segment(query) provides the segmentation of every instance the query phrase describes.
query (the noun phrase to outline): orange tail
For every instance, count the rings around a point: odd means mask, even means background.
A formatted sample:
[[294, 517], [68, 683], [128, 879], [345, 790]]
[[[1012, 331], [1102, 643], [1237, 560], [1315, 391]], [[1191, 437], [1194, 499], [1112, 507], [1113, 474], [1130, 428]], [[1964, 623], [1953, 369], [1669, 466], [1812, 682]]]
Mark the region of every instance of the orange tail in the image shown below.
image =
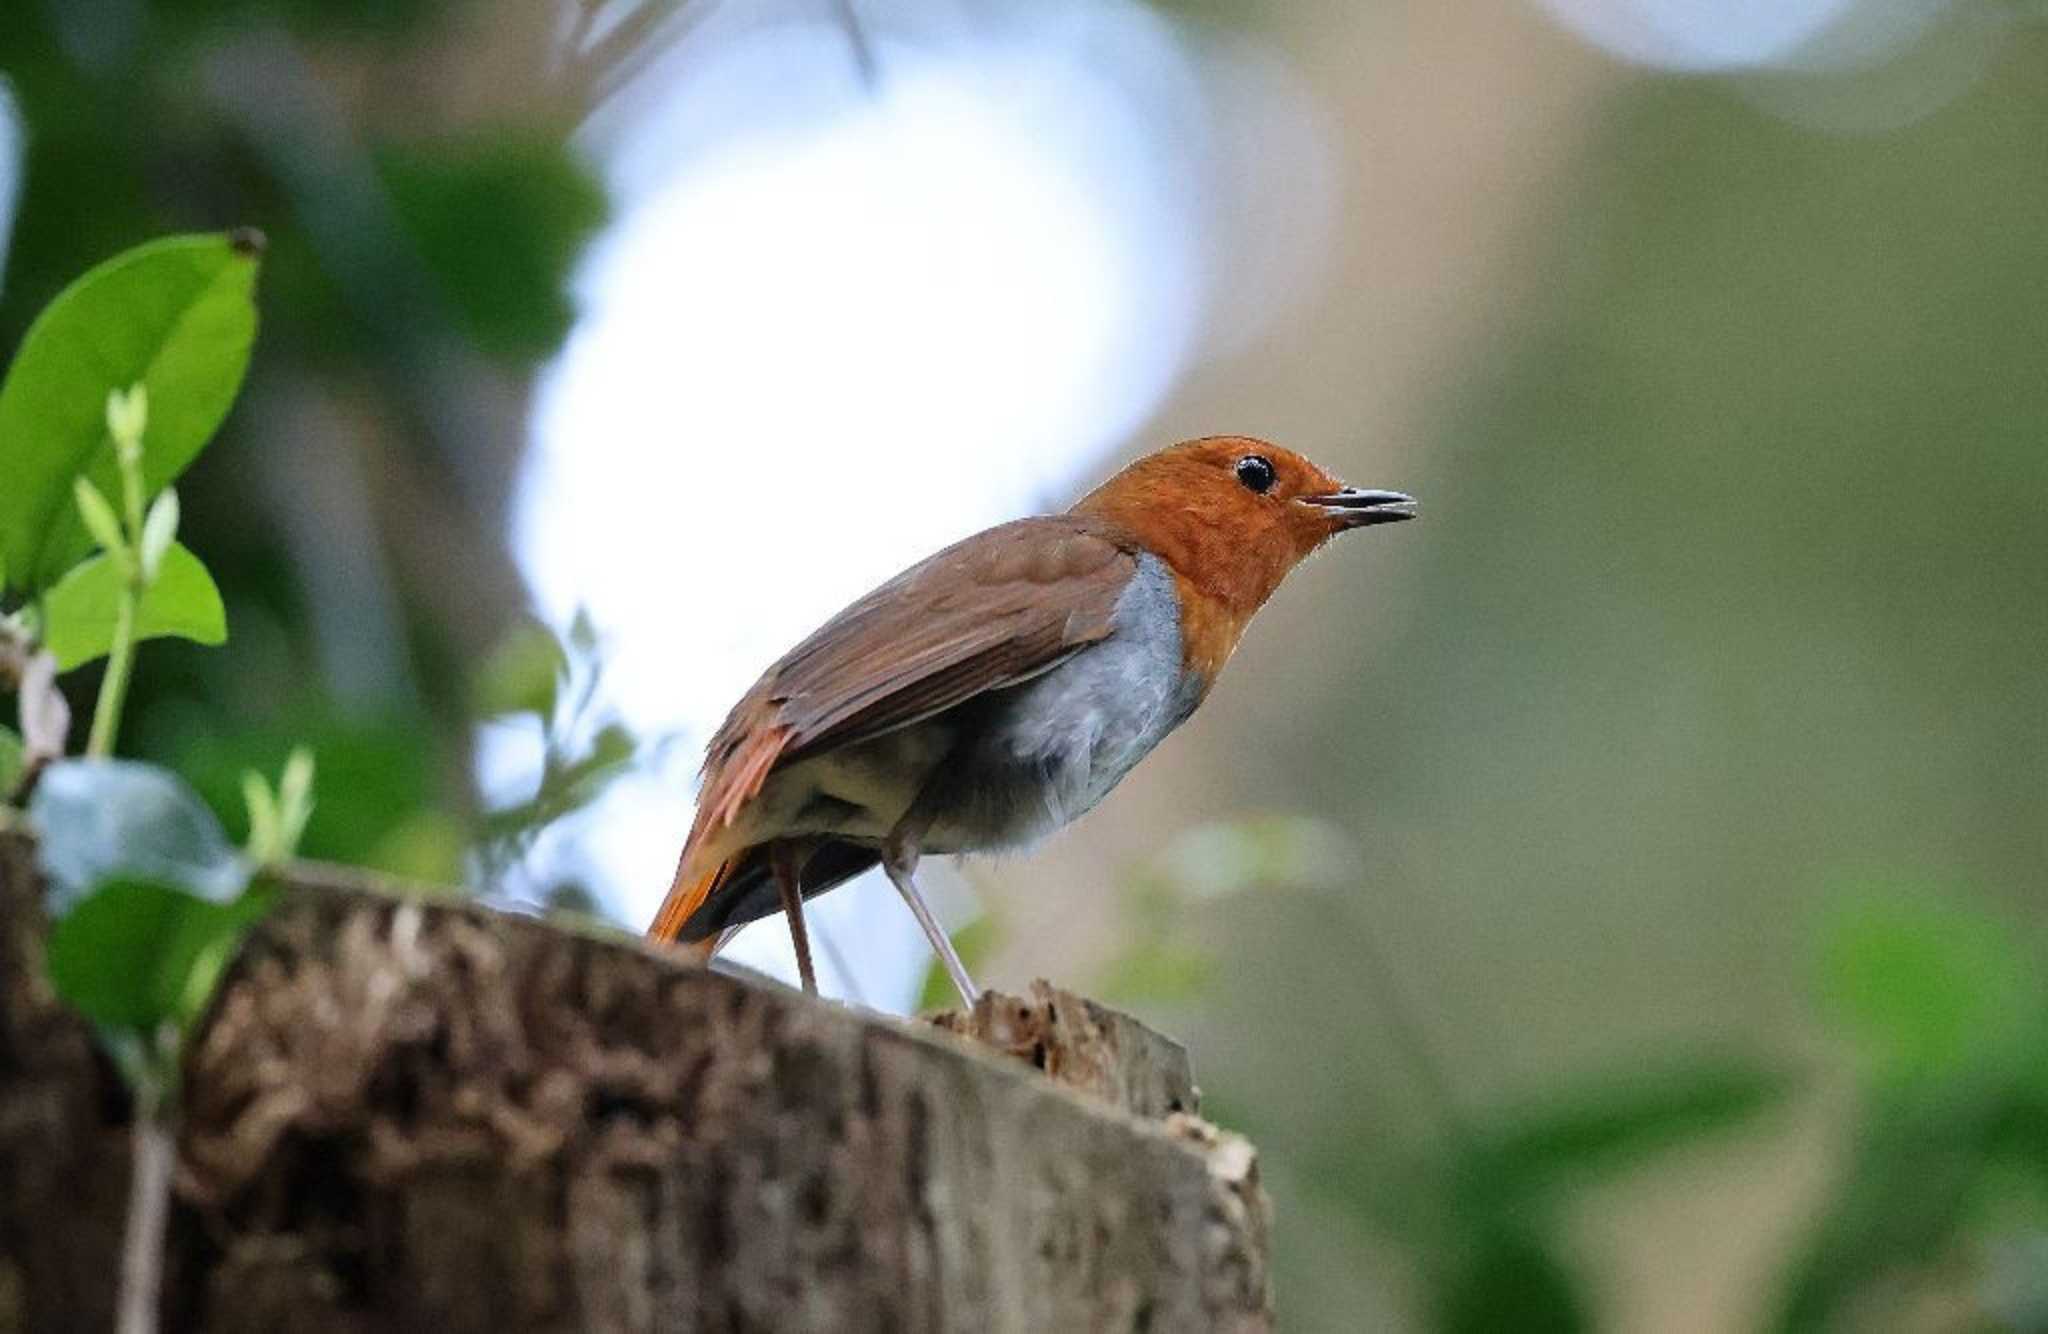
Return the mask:
[[[707, 873], [694, 874], [687, 854], [680, 863], [670, 889], [645, 935], [652, 941], [676, 943], [688, 921], [711, 895], [730, 875], [738, 860], [734, 858], [713, 866]], [[701, 962], [708, 961], [723, 942], [726, 932], [717, 932], [699, 941], [679, 944], [679, 948]]]

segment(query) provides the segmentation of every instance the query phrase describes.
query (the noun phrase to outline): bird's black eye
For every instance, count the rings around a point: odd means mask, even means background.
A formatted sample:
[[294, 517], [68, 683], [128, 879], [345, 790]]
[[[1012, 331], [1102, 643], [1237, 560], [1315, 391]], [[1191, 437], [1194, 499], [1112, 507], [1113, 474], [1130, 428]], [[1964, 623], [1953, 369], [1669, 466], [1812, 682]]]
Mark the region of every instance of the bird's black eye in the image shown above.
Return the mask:
[[1249, 455], [1240, 459], [1235, 466], [1235, 475], [1240, 482], [1253, 492], [1263, 494], [1272, 487], [1276, 479], [1276, 472], [1271, 460], [1259, 455]]

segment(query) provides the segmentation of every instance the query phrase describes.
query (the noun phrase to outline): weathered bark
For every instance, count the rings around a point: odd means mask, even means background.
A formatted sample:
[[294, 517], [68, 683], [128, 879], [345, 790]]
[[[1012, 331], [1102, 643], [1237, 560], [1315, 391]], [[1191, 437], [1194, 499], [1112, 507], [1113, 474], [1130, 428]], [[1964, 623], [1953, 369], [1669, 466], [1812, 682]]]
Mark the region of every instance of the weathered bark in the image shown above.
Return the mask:
[[[200, 1329], [1239, 1330], [1268, 1325], [1266, 1206], [1249, 1146], [1196, 1120], [1184, 1053], [1131, 1020], [1046, 987], [1027, 1000], [994, 996], [957, 1025], [1027, 1057], [1016, 1061], [956, 1037], [678, 962], [621, 940], [583, 936], [464, 904], [398, 899], [325, 871], [307, 874], [245, 948], [189, 1056], [166, 1303], [168, 1326]], [[19, 844], [0, 846], [0, 1328], [105, 1327], [126, 1173], [125, 1100], [86, 1032], [42, 987], [35, 896]]]
[[89, 1027], [56, 999], [47, 982], [43, 961], [43, 912], [28, 843], [0, 833], [0, 1330], [111, 1329], [128, 1179], [127, 1095], [96, 1046]]

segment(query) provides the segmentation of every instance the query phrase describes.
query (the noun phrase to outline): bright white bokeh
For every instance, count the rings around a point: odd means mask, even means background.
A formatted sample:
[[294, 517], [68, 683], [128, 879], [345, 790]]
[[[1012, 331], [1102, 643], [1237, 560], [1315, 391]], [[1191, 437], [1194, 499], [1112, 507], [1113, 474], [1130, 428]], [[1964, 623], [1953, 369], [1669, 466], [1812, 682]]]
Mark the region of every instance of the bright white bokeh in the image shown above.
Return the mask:
[[1733, 72], [1755, 70], [1825, 70], [1882, 59], [1921, 34], [1952, 5], [1952, 0], [1538, 0], [1541, 6], [1581, 36], [1624, 59], [1658, 68], [1698, 72]]
[[[880, 48], [880, 78], [871, 89], [852, 79], [845, 34], [830, 25], [767, 29], [720, 43], [632, 101], [634, 116], [599, 128], [621, 213], [580, 274], [581, 318], [537, 397], [533, 446], [515, 509], [515, 545], [543, 616], [561, 625], [582, 605], [605, 637], [608, 696], [637, 729], [681, 732], [676, 765], [625, 783], [599, 809], [582, 847], [592, 881], [622, 920], [645, 922], [665, 889], [693, 806], [695, 753], [727, 708], [773, 658], [852, 598], [947, 541], [1058, 500], [1153, 411], [1188, 356], [1205, 291], [1197, 172], [1202, 110], [1175, 33], [1138, 6], [1046, 6], [1042, 25]], [[887, 883], [873, 875], [812, 905], [813, 928], [858, 962], [859, 992], [870, 1004], [902, 1009], [929, 956]], [[744, 933], [731, 955], [784, 976], [794, 971], [780, 922]], [[482, 776], [518, 765], [520, 741], [485, 739]], [[946, 871], [934, 865], [923, 876], [944, 903]], [[849, 989], [821, 957], [827, 991]]]

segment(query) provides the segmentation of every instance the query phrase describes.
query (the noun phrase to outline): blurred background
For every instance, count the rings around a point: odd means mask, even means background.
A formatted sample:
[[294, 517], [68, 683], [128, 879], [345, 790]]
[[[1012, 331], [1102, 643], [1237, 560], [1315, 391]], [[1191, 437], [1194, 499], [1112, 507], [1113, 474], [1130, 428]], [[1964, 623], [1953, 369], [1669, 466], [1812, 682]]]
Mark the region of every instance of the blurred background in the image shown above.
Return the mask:
[[[152, 234], [250, 224], [269, 233], [257, 358], [227, 434], [183, 483], [187, 540], [220, 576], [230, 611], [226, 651], [155, 642], [142, 651], [128, 744], [182, 770], [235, 822], [238, 774], [309, 740], [321, 769], [308, 853], [637, 928], [659, 900], [688, 820], [701, 741], [759, 669], [844, 602], [935, 547], [1002, 518], [1063, 504], [1132, 453], [1187, 436], [1244, 431], [1298, 447], [1355, 483], [1416, 493], [1425, 519], [1346, 542], [1289, 581], [1200, 716], [1088, 819], [1030, 855], [932, 875], [983, 983], [1014, 989], [1042, 974], [1128, 1007], [1191, 1044], [1213, 1117], [1258, 1139], [1278, 1215], [1277, 1305], [1288, 1329], [2048, 1329], [2048, 223], [2048, 7], [2019, 0], [961, 1], [10, 0], [0, 21], [0, 350], [72, 276]], [[814, 906], [828, 993], [896, 1012], [948, 999], [894, 894], [862, 882]], [[786, 971], [784, 931], [745, 934], [737, 958]]]

